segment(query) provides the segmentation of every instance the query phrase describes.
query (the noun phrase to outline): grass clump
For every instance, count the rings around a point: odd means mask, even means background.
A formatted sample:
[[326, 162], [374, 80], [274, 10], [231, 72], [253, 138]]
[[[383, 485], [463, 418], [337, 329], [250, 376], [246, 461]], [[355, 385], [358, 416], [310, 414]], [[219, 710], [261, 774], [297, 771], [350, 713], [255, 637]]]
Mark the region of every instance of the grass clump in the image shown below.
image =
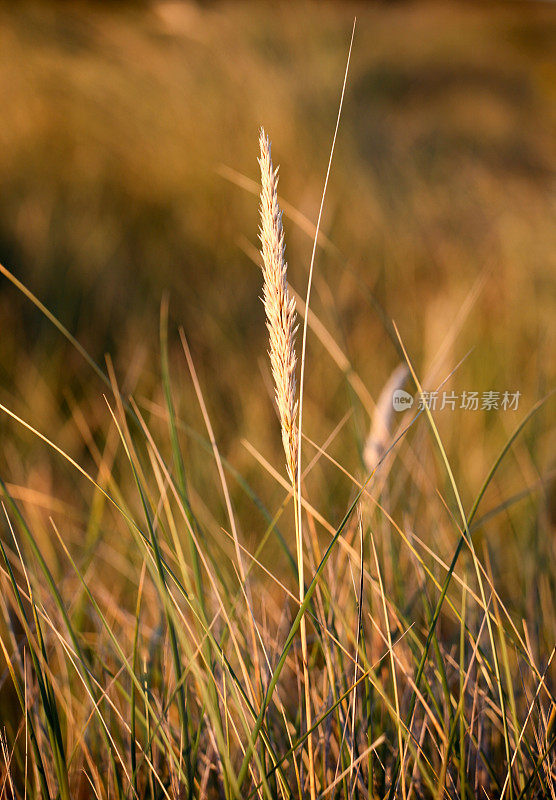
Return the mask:
[[[542, 501], [552, 473], [531, 469], [549, 437], [540, 421], [553, 399], [549, 394], [515, 413], [498, 454], [483, 471], [477, 492], [461, 485], [437, 413], [425, 405], [393, 415], [388, 400], [393, 390], [439, 391], [458, 366], [420, 376], [396, 326], [390, 328], [405, 365], [396, 369], [376, 405], [340, 342], [309, 306], [310, 285], [305, 303], [288, 284], [282, 219], [269, 139], [260, 131], [261, 248], [271, 374], [286, 460], [286, 478], [251, 441], [240, 442], [256, 465], [257, 481], [246, 481], [216, 434], [202, 376], [183, 328], [175, 338], [167, 299], [163, 300], [160, 325], [160, 377], [141, 385], [141, 360], [131, 362], [123, 375], [108, 357], [105, 368], [96, 363], [56, 317], [4, 266], [2, 272], [87, 362], [98, 384], [98, 405], [66, 393], [66, 425], [45, 433], [26, 415], [0, 403], [6, 423], [37, 452], [50, 452], [53, 480], [43, 476], [40, 491], [24, 480], [24, 458], [7, 451], [0, 476], [2, 503], [0, 626], [0, 798], [269, 798], [532, 798], [553, 796], [555, 789], [556, 703], [554, 694], [555, 614], [552, 573], [541, 566], [554, 555], [550, 513]], [[346, 382], [343, 414], [331, 421], [325, 409], [326, 388], [307, 396], [304, 427], [296, 387], [296, 310], [305, 320], [299, 396], [303, 393], [306, 335], [311, 329]], [[462, 321], [454, 319], [444, 338], [453, 344]], [[365, 411], [370, 417], [361, 435], [355, 422]], [[470, 310], [482, 290], [479, 284], [470, 294]], [[535, 569], [539, 569], [533, 600], [529, 594]], [[319, 242], [319, 215], [310, 272]]]

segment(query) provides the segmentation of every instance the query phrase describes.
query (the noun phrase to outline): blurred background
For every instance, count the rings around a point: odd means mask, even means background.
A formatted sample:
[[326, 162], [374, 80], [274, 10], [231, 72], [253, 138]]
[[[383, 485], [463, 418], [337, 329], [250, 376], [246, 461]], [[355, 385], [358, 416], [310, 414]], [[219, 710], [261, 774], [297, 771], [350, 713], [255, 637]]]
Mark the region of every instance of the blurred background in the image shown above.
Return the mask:
[[[354, 16], [358, 18], [351, 67], [317, 255], [313, 309], [346, 360], [330, 358], [330, 345], [309, 334], [305, 431], [322, 443], [348, 410], [352, 414], [330, 449], [356, 475], [375, 400], [401, 358], [393, 320], [420, 376], [432, 390], [464, 359], [446, 388], [521, 392], [519, 412], [441, 412], [438, 422], [466, 504], [472, 501], [495, 455], [523, 416], [553, 386], [555, 330], [556, 5], [536, 2], [164, 2], [119, 3], [17, 1], [0, 5], [0, 260], [47, 306], [103, 367], [109, 352], [124, 393], [133, 392], [145, 412], [161, 401], [159, 327], [161, 298], [169, 291], [171, 364], [180, 416], [202, 432], [203, 428], [176, 333], [183, 326], [190, 343], [222, 453], [267, 499], [273, 490], [242, 439], [247, 439], [284, 473], [279, 430], [272, 403], [259, 269], [255, 265], [258, 221], [258, 130], [262, 124], [272, 139], [274, 163], [280, 165], [280, 192], [293, 209], [284, 219], [290, 278], [293, 288], [304, 294], [312, 242]], [[2, 277], [0, 281], [0, 400], [87, 466], [92, 445], [111, 426], [101, 383], [77, 353], [27, 299]], [[2, 416], [0, 469], [37, 516], [49, 512], [53, 497], [86, 504], [89, 491], [35, 437]], [[526, 433], [525, 444], [503, 472], [499, 501], [553, 469], [549, 405]], [[353, 488], [333, 469], [326, 479], [330, 515], [340, 514]], [[192, 446], [189, 456], [193, 475], [204, 471], [206, 455]], [[348, 378], [353, 369], [365, 390], [356, 397]]]

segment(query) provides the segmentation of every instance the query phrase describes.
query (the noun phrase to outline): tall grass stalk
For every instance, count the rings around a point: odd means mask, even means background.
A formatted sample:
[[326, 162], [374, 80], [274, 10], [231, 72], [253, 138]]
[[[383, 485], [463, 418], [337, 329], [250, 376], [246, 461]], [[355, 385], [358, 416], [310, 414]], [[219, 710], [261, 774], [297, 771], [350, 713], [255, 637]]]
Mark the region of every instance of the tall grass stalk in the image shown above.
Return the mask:
[[[296, 318], [295, 301], [288, 290], [284, 232], [282, 225], [282, 213], [278, 204], [278, 169], [274, 169], [271, 154], [271, 143], [262, 128], [259, 139], [260, 149], [261, 190], [260, 201], [260, 236], [263, 275], [263, 298], [269, 335], [269, 354], [275, 388], [275, 397], [279, 415], [287, 470], [293, 491], [299, 598], [299, 603], [303, 604], [305, 594], [303, 541], [301, 509], [297, 501], [301, 488], [296, 481], [297, 475], [299, 440], [295, 369], [297, 361], [295, 350]], [[303, 615], [300, 624], [306, 728], [310, 733], [312, 726], [311, 697], [309, 678], [306, 621]], [[307, 741], [311, 800], [315, 800], [316, 794], [312, 737], [309, 733]]]

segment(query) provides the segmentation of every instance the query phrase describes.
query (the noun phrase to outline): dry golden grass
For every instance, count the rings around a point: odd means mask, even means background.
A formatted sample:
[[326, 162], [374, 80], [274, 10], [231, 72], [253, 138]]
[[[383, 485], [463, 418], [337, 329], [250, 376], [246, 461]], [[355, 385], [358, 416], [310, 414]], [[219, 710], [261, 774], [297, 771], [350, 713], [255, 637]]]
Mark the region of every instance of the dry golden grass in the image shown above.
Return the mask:
[[296, 378], [295, 372], [297, 361], [295, 350], [296, 321], [295, 300], [290, 294], [287, 283], [287, 263], [285, 257], [285, 244], [282, 223], [282, 213], [278, 204], [278, 170], [273, 167], [271, 155], [271, 143], [262, 128], [259, 141], [260, 147], [261, 190], [260, 201], [260, 236], [263, 271], [263, 298], [269, 335], [269, 354], [275, 389], [275, 397], [279, 415], [288, 474], [293, 485], [297, 475], [297, 454], [298, 448]]
[[[503, 798], [553, 798], [556, 748], [554, 443], [553, 182], [556, 149], [552, 53], [556, 39], [555, 9], [547, 4], [357, 4], [358, 28], [343, 117], [320, 234], [310, 312], [296, 290], [305, 284], [353, 10], [350, 4], [222, 4], [154, 4], [151, 8], [30, 2], [0, 6], [0, 85], [5, 123], [0, 132], [0, 260], [5, 263], [0, 286], [0, 496], [0, 800], [7, 798], [265, 798]], [[391, 412], [389, 377], [406, 349], [415, 372], [406, 389], [521, 391], [517, 411]], [[270, 368], [268, 362], [257, 248], [256, 133], [264, 119], [282, 165], [280, 189], [263, 139], [263, 261], [269, 263]], [[301, 463], [295, 465], [294, 302], [301, 321], [308, 315]], [[163, 303], [159, 354], [155, 338], [162, 288], [170, 290], [171, 304]], [[282, 222], [287, 232], [287, 285]]]

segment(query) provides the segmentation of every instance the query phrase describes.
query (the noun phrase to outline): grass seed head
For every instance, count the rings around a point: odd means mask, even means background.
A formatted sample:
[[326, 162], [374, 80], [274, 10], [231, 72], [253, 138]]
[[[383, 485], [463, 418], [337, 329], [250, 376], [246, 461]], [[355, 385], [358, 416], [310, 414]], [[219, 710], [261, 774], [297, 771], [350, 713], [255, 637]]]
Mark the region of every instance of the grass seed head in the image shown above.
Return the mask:
[[277, 194], [278, 170], [273, 167], [271, 155], [271, 143], [262, 128], [260, 134], [260, 156], [261, 182], [260, 211], [261, 221], [259, 235], [261, 247], [263, 278], [263, 299], [266, 315], [266, 322], [269, 333], [269, 353], [275, 388], [275, 394], [280, 420], [288, 474], [291, 480], [295, 483], [298, 439], [297, 421], [298, 405], [296, 397], [296, 385], [295, 370], [297, 361], [295, 351], [296, 315], [294, 298], [290, 295], [287, 283], [287, 263], [285, 257], [285, 244], [282, 223], [282, 213], [279, 207]]

